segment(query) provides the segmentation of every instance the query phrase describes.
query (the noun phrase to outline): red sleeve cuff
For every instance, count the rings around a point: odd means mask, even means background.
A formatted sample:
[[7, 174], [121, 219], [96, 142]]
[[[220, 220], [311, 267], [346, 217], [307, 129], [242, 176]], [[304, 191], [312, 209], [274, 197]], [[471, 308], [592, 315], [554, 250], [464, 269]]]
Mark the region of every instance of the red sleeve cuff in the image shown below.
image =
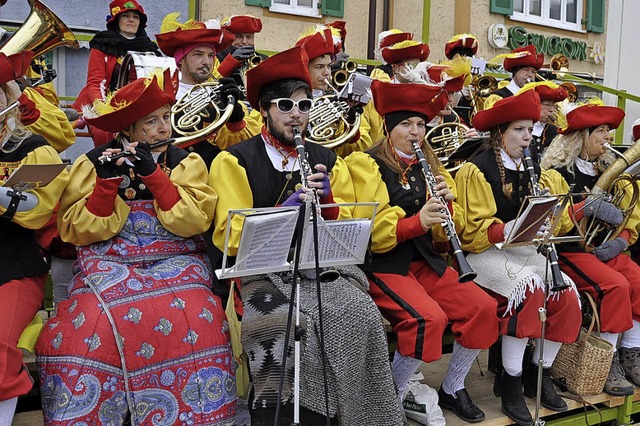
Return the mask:
[[246, 122], [243, 117], [243, 119], [237, 122], [232, 123], [227, 121], [226, 125], [227, 129], [232, 132], [239, 132], [243, 130], [246, 126]]
[[417, 214], [410, 217], [406, 217], [398, 221], [396, 228], [397, 242], [403, 242], [422, 235], [426, 234], [427, 231], [424, 230], [421, 224], [419, 214]]
[[237, 60], [229, 53], [225, 58], [220, 64], [217, 70], [222, 77], [229, 77], [235, 70], [241, 66], [242, 62]]
[[487, 231], [489, 241], [493, 244], [499, 243], [504, 241], [504, 231], [505, 223], [495, 223], [490, 225]]
[[140, 176], [140, 178], [147, 186], [153, 195], [161, 210], [166, 211], [170, 210], [180, 199], [179, 193], [176, 187], [166, 174], [158, 167], [155, 172], [147, 176]]
[[569, 207], [569, 213], [572, 220], [577, 222], [581, 221], [584, 217], [584, 209], [585, 201], [583, 201], [575, 204], [574, 203], [570, 209]]
[[[339, 207], [333, 206], [334, 207], [325, 208], [321, 209], [321, 213], [322, 217], [326, 220], [336, 220], [339, 215]], [[321, 199], [321, 204], [331, 204], [335, 202], [333, 198], [331, 191], [329, 194]]]
[[87, 210], [96, 216], [101, 217], [107, 217], [113, 214], [116, 198], [118, 195], [118, 188], [123, 179], [122, 177], [106, 179], [96, 177], [96, 184], [86, 204]]
[[40, 117], [40, 112], [36, 106], [36, 104], [23, 93], [22, 93], [18, 100], [20, 104], [19, 108], [20, 112], [20, 120], [23, 125], [27, 126], [32, 124], [36, 122]]
[[625, 241], [629, 242], [629, 239], [631, 235], [630, 231], [628, 229], [624, 229], [619, 235], [619, 237], [622, 237]]

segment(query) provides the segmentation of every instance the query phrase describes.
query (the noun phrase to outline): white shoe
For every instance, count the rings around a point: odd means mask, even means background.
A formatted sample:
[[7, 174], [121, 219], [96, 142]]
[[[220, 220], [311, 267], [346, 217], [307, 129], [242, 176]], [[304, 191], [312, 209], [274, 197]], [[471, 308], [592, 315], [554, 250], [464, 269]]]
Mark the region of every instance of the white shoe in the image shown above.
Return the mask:
[[438, 404], [438, 396], [436, 390], [425, 384], [415, 381], [410, 381], [407, 387], [408, 390], [402, 404], [406, 417], [428, 426], [442, 426], [446, 424], [442, 411]]

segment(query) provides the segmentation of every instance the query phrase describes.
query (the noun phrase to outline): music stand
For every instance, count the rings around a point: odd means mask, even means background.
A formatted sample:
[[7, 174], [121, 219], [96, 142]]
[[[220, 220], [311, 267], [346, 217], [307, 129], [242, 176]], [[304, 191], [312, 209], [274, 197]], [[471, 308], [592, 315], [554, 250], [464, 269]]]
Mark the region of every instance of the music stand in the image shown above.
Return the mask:
[[[317, 206], [321, 209], [336, 207], [370, 207], [372, 212], [371, 218], [332, 220], [317, 220], [319, 257], [315, 254], [313, 225], [310, 221], [312, 211], [316, 206], [309, 203], [300, 208], [296, 207], [259, 208], [229, 210], [225, 234], [222, 268], [215, 272], [220, 279], [275, 272], [293, 271], [292, 293], [283, 351], [282, 364], [278, 394], [281, 395], [286, 363], [288, 342], [294, 303], [296, 316], [294, 343], [295, 350], [294, 385], [294, 425], [299, 423], [300, 362], [300, 341], [305, 331], [300, 327], [299, 314], [300, 295], [297, 271], [303, 269], [312, 269], [318, 266], [329, 267], [340, 265], [360, 264], [364, 262], [374, 219], [377, 212], [378, 202], [360, 202], [356, 203], [324, 204]], [[234, 266], [227, 267], [229, 242], [235, 216], [243, 220], [237, 258]], [[295, 246], [293, 263], [288, 256], [297, 224], [302, 224]], [[281, 398], [279, 396], [275, 422], [278, 421]], [[251, 257], [258, 257], [257, 261]]]
[[[500, 248], [505, 248], [528, 245], [536, 245], [538, 249], [546, 257], [544, 281], [545, 285], [545, 296], [548, 295], [552, 289], [550, 281], [554, 279], [553, 268], [557, 268], [557, 273], [561, 274], [557, 261], [557, 256], [554, 243], [579, 241], [585, 238], [581, 235], [555, 237], [554, 232], [560, 223], [561, 217], [571, 199], [572, 184], [568, 194], [554, 195], [529, 196], [525, 198], [528, 202], [523, 203], [516, 219], [516, 223]], [[536, 408], [534, 426], [543, 426], [545, 422], [540, 419], [542, 374], [544, 362], [544, 344], [546, 329], [546, 305], [548, 297], [544, 297], [543, 306], [538, 309], [541, 326], [541, 332], [536, 389]], [[547, 219], [549, 224], [548, 228], [541, 237], [537, 236], [538, 230]]]
[[0, 191], [9, 198], [2, 198], [0, 203], [6, 210], [2, 218], [11, 220], [16, 212], [28, 211], [34, 208], [38, 203], [38, 197], [27, 191], [36, 189], [47, 185], [54, 179], [66, 168], [66, 164], [59, 164], [24, 164], [17, 168], [0, 187]]

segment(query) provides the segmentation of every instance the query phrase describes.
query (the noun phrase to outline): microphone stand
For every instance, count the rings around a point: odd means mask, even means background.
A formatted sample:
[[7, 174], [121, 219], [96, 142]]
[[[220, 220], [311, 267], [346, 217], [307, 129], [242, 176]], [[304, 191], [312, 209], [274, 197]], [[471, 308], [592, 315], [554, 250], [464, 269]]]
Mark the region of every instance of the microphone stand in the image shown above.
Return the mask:
[[[274, 422], [274, 426], [279, 424], [286, 361], [293, 311], [293, 301], [295, 300], [294, 359], [294, 409], [292, 426], [298, 426], [300, 422], [300, 350], [301, 339], [307, 331], [300, 326], [300, 281], [298, 275], [303, 235], [306, 225], [306, 207], [311, 209], [313, 229], [313, 243], [315, 258], [315, 275], [318, 305], [320, 346], [323, 369], [323, 381], [325, 398], [326, 426], [330, 425], [327, 373], [326, 368], [326, 355], [324, 341], [324, 332], [322, 316], [321, 287], [321, 272], [319, 263], [318, 226], [318, 216], [320, 208], [319, 196], [314, 188], [312, 197], [307, 196], [304, 203], [300, 208], [300, 214], [297, 225], [291, 298], [288, 315], [283, 352], [283, 358], [278, 389], [278, 400]], [[295, 126], [293, 130], [300, 167], [301, 184], [306, 187], [308, 177], [311, 173], [311, 168], [307, 160], [304, 144], [299, 129]]]

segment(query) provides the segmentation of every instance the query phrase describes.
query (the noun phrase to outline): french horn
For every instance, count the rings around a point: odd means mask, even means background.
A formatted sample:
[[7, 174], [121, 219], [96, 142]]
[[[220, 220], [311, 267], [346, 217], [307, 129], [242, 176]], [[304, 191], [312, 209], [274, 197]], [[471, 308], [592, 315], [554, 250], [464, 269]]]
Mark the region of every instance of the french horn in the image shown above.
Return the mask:
[[[452, 122], [447, 122], [436, 125], [429, 130], [424, 137], [425, 141], [429, 143], [437, 158], [445, 165], [449, 162], [449, 158], [466, 140], [466, 134], [469, 128], [460, 122], [459, 116], [452, 109], [452, 113], [456, 116], [456, 121]], [[462, 164], [457, 164], [453, 166], [447, 166], [447, 170], [451, 172], [457, 170]]]
[[229, 96], [224, 107], [220, 92], [221, 84], [214, 80], [200, 84], [196, 84], [171, 107], [171, 126], [174, 133], [178, 135], [175, 145], [179, 146], [190, 141], [206, 137], [220, 129], [228, 120], [233, 112], [235, 100], [232, 96]]
[[640, 160], [640, 140], [622, 154], [615, 150], [608, 144], [604, 145], [618, 157], [601, 175], [592, 189], [592, 197], [609, 195], [610, 202], [619, 208], [623, 214], [623, 222], [615, 228], [605, 222], [593, 217], [584, 217], [579, 224], [581, 232], [585, 239], [583, 243], [586, 252], [591, 252], [605, 242], [617, 238], [625, 228], [637, 204], [640, 193], [639, 175], [627, 173], [634, 164]]
[[312, 108], [309, 113], [309, 120], [308, 131], [306, 139], [310, 141], [324, 146], [330, 149], [337, 147], [347, 142], [355, 136], [358, 131], [361, 119], [359, 113], [356, 113], [352, 122], [348, 119], [350, 107], [346, 101], [338, 99], [338, 91], [325, 79], [326, 84], [335, 92], [331, 95], [327, 95], [314, 99]]

